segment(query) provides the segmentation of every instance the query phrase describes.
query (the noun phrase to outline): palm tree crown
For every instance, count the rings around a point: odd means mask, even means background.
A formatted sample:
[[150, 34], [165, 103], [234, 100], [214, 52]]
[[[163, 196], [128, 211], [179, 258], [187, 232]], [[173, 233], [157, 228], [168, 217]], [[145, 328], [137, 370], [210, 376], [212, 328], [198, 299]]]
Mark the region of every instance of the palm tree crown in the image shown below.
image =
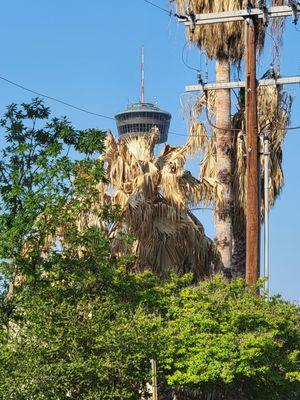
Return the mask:
[[[106, 150], [100, 160], [106, 164], [106, 175], [110, 184], [102, 186], [103, 199], [108, 203], [114, 205], [120, 205], [122, 212], [122, 220], [118, 224], [112, 235], [113, 249], [115, 253], [123, 254], [133, 251], [137, 256], [133, 264], [133, 270], [140, 271], [149, 268], [160, 274], [172, 270], [180, 273], [193, 272], [198, 280], [210, 274], [212, 270], [218, 266], [218, 257], [213, 242], [206, 237], [202, 224], [189, 209], [189, 207], [198, 204], [202, 196], [203, 187], [198, 180], [193, 177], [190, 172], [184, 169], [186, 155], [191, 149], [191, 140], [184, 147], [175, 147], [165, 146], [161, 153], [155, 156], [154, 147], [158, 137], [157, 129], [152, 129], [149, 134], [123, 137], [117, 140], [109, 132], [106, 142]], [[128, 240], [123, 242], [124, 234], [129, 234], [133, 236], [133, 242], [128, 246]]]

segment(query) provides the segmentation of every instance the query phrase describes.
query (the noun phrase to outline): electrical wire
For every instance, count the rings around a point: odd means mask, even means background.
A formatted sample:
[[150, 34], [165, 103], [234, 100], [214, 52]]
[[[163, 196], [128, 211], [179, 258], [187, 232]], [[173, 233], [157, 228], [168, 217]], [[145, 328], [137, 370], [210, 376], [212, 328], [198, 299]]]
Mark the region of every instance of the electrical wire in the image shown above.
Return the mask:
[[[206, 108], [205, 106], [206, 112], [206, 117], [208, 124], [214, 128], [215, 129], [225, 131], [241, 131], [241, 129], [227, 128], [219, 127], [214, 124], [210, 119], [208, 112], [208, 103], [207, 92], [205, 89], [204, 94], [205, 92], [205, 98]], [[188, 64], [187, 63], [184, 58], [184, 53], [188, 44], [188, 42], [186, 42], [182, 50], [182, 61], [184, 65], [188, 68], [197, 72], [198, 73], [200, 73], [200, 69], [195, 69], [197, 68], [192, 67]], [[202, 52], [201, 55], [202, 57]]]
[[285, 131], [285, 130], [289, 131], [287, 130], [300, 130], [300, 126], [297, 126], [293, 127], [288, 127], [285, 129], [281, 129]]
[[[0, 80], [4, 81], [14, 86], [31, 93], [44, 98], [57, 102], [66, 106], [82, 112], [102, 118], [113, 120], [117, 120], [113, 117], [102, 114], [96, 113], [88, 110], [81, 107], [76, 106], [67, 102], [48, 95], [42, 93], [28, 88], [22, 85], [12, 81], [2, 76], [0, 76]], [[170, 134], [174, 135], [186, 137], [190, 135], [169, 131]]]
[[115, 120], [115, 118], [101, 114], [90, 111], [80, 107], [76, 106], [64, 101], [42, 93], [33, 90], [26, 87], [1, 76], [0, 75], [0, 79], [12, 85], [39, 96], [43, 97], [48, 99], [59, 103], [65, 105], [69, 107], [85, 113], [103, 118], [113, 120]]
[[272, 57], [272, 62], [271, 66], [274, 68], [277, 73], [279, 73], [280, 67], [280, 46], [274, 37], [275, 36], [271, 34], [266, 30], [265, 29], [265, 34], [270, 37], [271, 41], [273, 42]]
[[208, 111], [208, 97], [207, 90], [204, 91], [205, 95], [205, 102], [206, 108], [205, 106], [206, 114], [206, 118], [209, 125], [215, 129], [228, 132], [230, 131], [233, 132], [239, 132], [243, 129], [231, 128], [225, 128], [216, 126], [211, 120]]
[[173, 15], [172, 11], [166, 9], [148, 0], [142, 0], [145, 2], [153, 6], [153, 7], [157, 7], [156, 8], [167, 13], [171, 16]]
[[210, 211], [214, 211], [214, 209], [210, 207], [198, 207], [196, 208], [191, 208], [190, 211], [207, 210]]
[[[206, 105], [205, 110], [206, 108], [206, 118], [209, 125], [218, 130], [227, 131], [236, 131], [240, 132], [242, 129], [229, 128], [224, 128], [216, 126], [210, 119], [208, 112], [208, 106], [207, 108], [208, 102], [207, 95], [207, 91], [205, 91], [206, 101], [205, 100]], [[296, 126], [292, 127], [288, 127], [279, 129], [277, 129], [283, 131], [296, 130], [300, 130], [300, 126]], [[259, 136], [266, 127], [265, 125], [260, 131], [259, 134]]]
[[[175, 132], [169, 131], [169, 134], [177, 136], [186, 137], [190, 136], [191, 135], [179, 133]], [[195, 136], [197, 135], [192, 135]]]
[[175, 17], [180, 19], [182, 20], [186, 20], [189, 18], [185, 15], [181, 15], [177, 13], [175, 13], [171, 10], [168, 10], [156, 4], [151, 1], [147, 0], [142, 0], [145, 2], [162, 11], [166, 13], [171, 17]]
[[[200, 71], [200, 69], [195, 69], [197, 68], [192, 67], [185, 61], [184, 54], [188, 44], [189, 44], [187, 41], [183, 47], [181, 56], [183, 64], [189, 69], [197, 72], [198, 74]], [[201, 52], [201, 56], [202, 58], [202, 54]], [[200, 59], [201, 61], [201, 58]]]

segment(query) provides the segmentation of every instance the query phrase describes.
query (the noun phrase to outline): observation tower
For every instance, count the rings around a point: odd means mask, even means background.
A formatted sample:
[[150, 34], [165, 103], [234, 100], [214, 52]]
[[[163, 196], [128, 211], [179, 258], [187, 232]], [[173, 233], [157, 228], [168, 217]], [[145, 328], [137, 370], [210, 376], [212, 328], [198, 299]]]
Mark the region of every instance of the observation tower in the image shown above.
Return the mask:
[[124, 111], [117, 114], [115, 116], [119, 136], [130, 135], [147, 135], [152, 127], [157, 127], [160, 133], [158, 143], [164, 143], [167, 141], [171, 118], [171, 114], [162, 110], [155, 105], [154, 104], [145, 102], [144, 85], [144, 49], [142, 46], [142, 57], [141, 80], [141, 97], [140, 102], [128, 106]]

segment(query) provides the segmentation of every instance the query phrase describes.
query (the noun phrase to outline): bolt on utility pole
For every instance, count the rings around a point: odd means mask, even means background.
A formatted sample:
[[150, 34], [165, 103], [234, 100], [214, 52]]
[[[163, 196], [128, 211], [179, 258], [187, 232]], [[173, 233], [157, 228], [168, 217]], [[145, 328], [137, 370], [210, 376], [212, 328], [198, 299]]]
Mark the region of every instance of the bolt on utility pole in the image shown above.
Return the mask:
[[246, 280], [249, 285], [255, 284], [259, 278], [260, 264], [260, 220], [259, 215], [260, 211], [259, 190], [259, 143], [257, 113], [257, 91], [256, 68], [256, 53], [257, 49], [256, 42], [256, 17], [250, 17], [245, 20], [245, 76], [246, 110], [246, 129], [247, 151], [247, 167], [246, 180], [247, 184], [246, 197], [246, 205], [247, 209], [246, 218]]

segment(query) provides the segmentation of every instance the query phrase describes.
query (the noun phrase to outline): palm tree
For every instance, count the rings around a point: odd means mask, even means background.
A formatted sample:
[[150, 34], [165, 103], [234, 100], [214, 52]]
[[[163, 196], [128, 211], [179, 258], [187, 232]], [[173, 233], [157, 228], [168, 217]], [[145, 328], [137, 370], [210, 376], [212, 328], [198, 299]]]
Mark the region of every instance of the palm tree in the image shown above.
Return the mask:
[[[232, 187], [232, 152], [233, 134], [231, 130], [231, 98], [229, 90], [219, 90], [216, 95], [216, 125], [222, 129], [216, 131], [214, 135], [217, 162], [215, 166], [217, 179], [222, 186], [222, 202], [217, 202], [215, 213], [216, 237], [216, 243], [221, 256], [224, 267], [230, 269], [232, 264], [232, 246], [233, 240], [232, 217], [233, 194]], [[239, 61], [243, 55], [243, 27], [241, 23], [227, 23], [225, 24], [197, 26], [193, 31], [188, 27], [187, 33], [189, 40], [197, 45], [201, 50], [204, 49], [208, 57], [216, 59], [216, 80], [218, 83], [230, 81], [230, 61]], [[177, 5], [179, 12], [184, 13], [187, 9], [195, 14], [217, 12], [241, 9], [243, 4], [243, 0], [216, 1], [208, 0], [177, 0]]]
[[[217, 90], [215, 97], [215, 124], [219, 129], [215, 129], [212, 141], [208, 147], [206, 157], [211, 162], [210, 153], [214, 154], [214, 170], [209, 168], [210, 177], [206, 172], [202, 175], [210, 179], [215, 179], [218, 183], [220, 197], [215, 202], [216, 243], [225, 269], [232, 270], [233, 264], [233, 253], [235, 257], [240, 251], [240, 233], [234, 229], [234, 222], [236, 213], [235, 206], [235, 187], [234, 147], [236, 143], [236, 136], [232, 130], [231, 107], [231, 99], [230, 90]], [[196, 25], [194, 29], [187, 27], [187, 35], [190, 42], [196, 44], [200, 50], [204, 50], [209, 58], [216, 60], [216, 82], [220, 83], [230, 81], [230, 75], [231, 63], [240, 63], [244, 54], [244, 27], [243, 22], [226, 23], [209, 25]], [[179, 13], [184, 14], [187, 10], [195, 14], [240, 10], [249, 2], [244, 0], [176, 0]], [[257, 44], [259, 50], [263, 49], [265, 29], [261, 21], [258, 27]], [[272, 0], [272, 5], [281, 4], [283, 0]], [[207, 163], [203, 163], [203, 167], [208, 168]], [[257, 5], [255, 0], [252, 5]]]
[[[99, 160], [105, 164], [108, 184], [99, 183], [100, 200], [98, 205], [120, 205], [122, 218], [111, 231], [112, 249], [115, 254], [125, 254], [133, 252], [136, 256], [132, 264], [132, 270], [138, 272], [142, 271], [148, 268], [161, 275], [169, 270], [180, 273], [193, 272], [196, 280], [202, 279], [218, 267], [219, 261], [218, 254], [214, 244], [205, 234], [201, 223], [190, 210], [191, 206], [197, 205], [202, 197], [203, 185], [184, 169], [186, 155], [192, 149], [191, 140], [182, 147], [171, 147], [167, 145], [160, 154], [154, 156], [154, 147], [158, 138], [158, 130], [155, 128], [145, 135], [124, 136], [118, 140], [109, 132], [106, 141], [106, 150]], [[88, 225], [92, 222], [94, 218], [88, 217]], [[128, 242], [128, 235], [132, 235], [133, 240]], [[85, 223], [83, 217], [81, 223]]]

